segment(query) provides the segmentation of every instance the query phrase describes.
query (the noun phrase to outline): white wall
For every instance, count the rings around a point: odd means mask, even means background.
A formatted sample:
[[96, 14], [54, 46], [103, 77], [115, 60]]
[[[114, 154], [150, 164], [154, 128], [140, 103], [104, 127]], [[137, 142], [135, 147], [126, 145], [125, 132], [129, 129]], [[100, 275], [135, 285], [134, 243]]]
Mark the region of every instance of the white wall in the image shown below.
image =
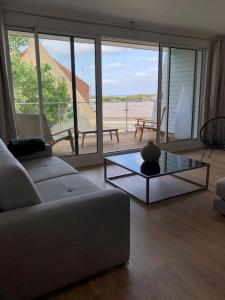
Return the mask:
[[78, 21], [66, 20], [62, 18], [46, 17], [33, 14], [20, 13], [6, 10], [8, 11], [4, 11], [5, 24], [8, 25], [37, 28], [41, 31], [50, 30], [60, 33], [64, 32], [73, 34], [76, 33], [87, 34], [91, 34], [103, 37], [110, 37], [116, 39], [125, 39], [132, 40], [155, 43], [167, 43], [190, 47], [197, 47], [206, 48], [211, 46], [212, 40], [201, 38], [192, 38], [179, 35], [173, 35], [151, 31], [152, 30], [141, 30], [129, 29], [118, 25], [108, 25], [84, 22]]

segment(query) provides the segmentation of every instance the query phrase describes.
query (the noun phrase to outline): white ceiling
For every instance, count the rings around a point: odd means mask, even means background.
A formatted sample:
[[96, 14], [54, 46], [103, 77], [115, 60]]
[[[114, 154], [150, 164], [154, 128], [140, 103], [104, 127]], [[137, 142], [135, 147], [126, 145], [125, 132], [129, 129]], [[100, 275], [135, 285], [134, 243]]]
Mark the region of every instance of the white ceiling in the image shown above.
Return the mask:
[[129, 21], [135, 21], [137, 27], [147, 27], [153, 30], [207, 36], [225, 35], [225, 0], [37, 0], [1, 0], [1, 5], [5, 8], [36, 13], [40, 14], [55, 15], [66, 18], [77, 19], [87, 19], [92, 21], [117, 23], [123, 25], [127, 25]]

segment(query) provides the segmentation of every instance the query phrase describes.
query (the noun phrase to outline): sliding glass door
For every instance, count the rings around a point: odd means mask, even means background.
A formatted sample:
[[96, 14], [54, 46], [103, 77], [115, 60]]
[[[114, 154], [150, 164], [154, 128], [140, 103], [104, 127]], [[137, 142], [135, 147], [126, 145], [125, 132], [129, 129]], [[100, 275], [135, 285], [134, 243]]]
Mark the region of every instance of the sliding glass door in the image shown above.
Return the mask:
[[[9, 56], [11, 69], [17, 132], [18, 138], [40, 136], [53, 146], [53, 152], [58, 155], [69, 155], [98, 154], [101, 158], [104, 152], [127, 151], [140, 148], [150, 140], [160, 143], [169, 143], [197, 139], [201, 120], [201, 103], [203, 95], [203, 67], [205, 63], [205, 50], [190, 49], [166, 45], [148, 44], [141, 44], [129, 42], [102, 41], [98, 38], [91, 36], [76, 36], [8, 30]], [[101, 87], [103, 91], [103, 97], [101, 93]]]
[[54, 151], [58, 154], [68, 154], [75, 151], [74, 142], [74, 125], [73, 100], [71, 74], [72, 71], [71, 66], [71, 58], [70, 39], [69, 37], [43, 34], [38, 34], [38, 48], [40, 60], [41, 95], [43, 106], [43, 119], [45, 140], [49, 142], [53, 141], [54, 145]]
[[87, 38], [38, 33], [32, 33], [17, 31], [8, 31], [9, 48], [15, 109], [17, 132], [19, 138], [27, 137], [42, 136], [46, 142], [52, 144], [54, 153], [58, 155], [82, 154], [97, 153], [97, 124], [96, 119], [97, 115], [96, 102], [96, 40], [93, 38]]
[[156, 143], [157, 125], [157, 98], [158, 76], [158, 64], [159, 48], [157, 44], [142, 44], [125, 42], [103, 41], [102, 44], [102, 87], [103, 95], [102, 99], [103, 113], [103, 127], [104, 131], [103, 140], [103, 152], [110, 152], [140, 148], [150, 140]]
[[170, 142], [188, 140], [194, 139], [198, 137], [198, 131], [200, 115], [199, 112], [201, 97], [202, 67], [202, 63], [203, 51], [201, 50], [179, 48], [163, 46], [160, 49], [160, 70], [159, 93], [159, 108], [158, 112], [159, 134], [159, 142], [169, 143]]

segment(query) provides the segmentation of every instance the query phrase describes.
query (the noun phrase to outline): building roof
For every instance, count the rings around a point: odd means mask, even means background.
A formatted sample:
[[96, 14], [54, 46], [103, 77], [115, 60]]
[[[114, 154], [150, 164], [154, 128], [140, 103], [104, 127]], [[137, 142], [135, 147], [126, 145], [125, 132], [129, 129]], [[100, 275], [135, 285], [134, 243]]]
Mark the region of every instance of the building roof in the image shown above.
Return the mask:
[[[49, 54], [49, 53], [43, 45], [40, 45], [40, 50], [45, 52], [48, 58], [49, 56], [49, 62], [48, 62], [51, 66], [51, 61], [55, 63], [67, 79], [71, 82], [72, 80], [72, 76], [71, 71], [62, 64], [57, 60]], [[84, 101], [88, 102], [89, 100], [89, 85], [83, 80], [80, 77], [76, 76], [76, 88]], [[21, 58], [25, 58], [25, 57], [29, 50], [32, 52], [32, 50], [31, 50], [34, 46], [34, 42], [35, 41], [31, 40], [29, 42], [28, 48], [25, 49], [22, 54]]]
[[[85, 100], [87, 101], [89, 99], [86, 99], [86, 92], [84, 92], [88, 89], [89, 91], [89, 85], [83, 80], [80, 77], [76, 76], [76, 87], [78, 88], [81, 95], [84, 99]], [[52, 58], [55, 62], [60, 68], [67, 78], [71, 81], [72, 81], [72, 74], [70, 70], [60, 63], [54, 58], [52, 56]]]

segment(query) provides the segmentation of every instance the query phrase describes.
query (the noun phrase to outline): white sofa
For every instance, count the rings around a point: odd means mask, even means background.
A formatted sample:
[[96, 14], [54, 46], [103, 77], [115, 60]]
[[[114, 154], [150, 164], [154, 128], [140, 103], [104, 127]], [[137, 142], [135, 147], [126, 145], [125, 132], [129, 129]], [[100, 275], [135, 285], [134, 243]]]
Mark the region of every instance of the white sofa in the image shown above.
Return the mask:
[[20, 162], [11, 155], [4, 143], [0, 140], [0, 249], [0, 300], [33, 299], [54, 290], [65, 286], [97, 273], [127, 262], [129, 258], [130, 248], [130, 216], [129, 199], [127, 195], [117, 189], [103, 190], [82, 176], [72, 167], [59, 158], [50, 155], [50, 151], [43, 153], [29, 157], [34, 159]]

